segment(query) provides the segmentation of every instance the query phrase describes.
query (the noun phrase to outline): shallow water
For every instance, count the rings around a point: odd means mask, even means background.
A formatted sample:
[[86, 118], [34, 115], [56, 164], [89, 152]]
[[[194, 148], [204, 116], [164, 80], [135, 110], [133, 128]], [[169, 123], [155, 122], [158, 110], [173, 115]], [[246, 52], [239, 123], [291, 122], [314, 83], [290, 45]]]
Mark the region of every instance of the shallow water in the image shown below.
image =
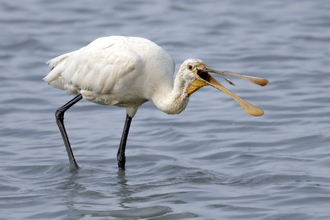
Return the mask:
[[[7, 1], [0, 3], [0, 219], [147, 219], [151, 220], [182, 219], [330, 219], [330, 130], [329, 126], [330, 106], [330, 81], [329, 68], [330, 46], [330, 1], [325, 1], [189, 1], [43, 1], [39, 0], [23, 1]], [[71, 99], [64, 91], [54, 89], [41, 80], [50, 71], [45, 62], [54, 57], [84, 46], [96, 38], [110, 35], [123, 35], [145, 37], [157, 43], [170, 53], [176, 61], [176, 69], [187, 58], [199, 58], [212, 68], [267, 78], [271, 82], [265, 87], [260, 87], [239, 79], [230, 78], [237, 86], [228, 85], [221, 77], [216, 77], [220, 82], [239, 96], [263, 109], [266, 113], [261, 117], [253, 117], [245, 113], [236, 102], [224, 94], [210, 87], [203, 88], [192, 96], [188, 107], [181, 115], [173, 116], [164, 114], [151, 103], [144, 104], [133, 119], [127, 147], [127, 171], [117, 170], [116, 154], [125, 118], [125, 109], [109, 106], [96, 105], [85, 100], [81, 101], [66, 113], [65, 122], [74, 153], [81, 168], [75, 172], [68, 171], [68, 161], [64, 146], [54, 119], [54, 111]]]

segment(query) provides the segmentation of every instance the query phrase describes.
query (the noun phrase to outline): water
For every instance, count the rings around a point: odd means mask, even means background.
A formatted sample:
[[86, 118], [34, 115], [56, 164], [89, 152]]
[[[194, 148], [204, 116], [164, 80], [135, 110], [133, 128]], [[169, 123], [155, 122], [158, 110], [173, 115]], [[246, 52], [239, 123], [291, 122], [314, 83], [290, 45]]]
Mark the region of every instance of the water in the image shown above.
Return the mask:
[[[330, 46], [330, 2], [326, 0], [314, 1], [187, 1], [44, 1], [40, 0], [22, 1], [3, 0], [0, 6], [0, 219], [147, 219], [151, 220], [182, 219], [330, 219], [330, 130], [329, 126], [330, 106], [330, 81], [329, 68]], [[67, 112], [65, 122], [76, 158], [81, 168], [76, 172], [69, 172], [67, 155], [54, 118], [55, 110], [71, 99], [64, 91], [54, 89], [41, 80], [50, 70], [44, 63], [49, 59], [84, 46], [96, 38], [110, 35], [123, 35], [145, 37], [157, 43], [170, 53], [176, 61], [176, 68], [187, 58], [199, 58], [212, 68], [267, 78], [271, 82], [265, 87], [259, 87], [240, 79], [230, 78], [237, 86], [228, 85], [221, 77], [216, 77], [220, 82], [239, 96], [263, 109], [266, 115], [260, 117], [253, 117], [245, 113], [234, 100], [213, 88], [205, 87], [193, 95], [186, 110], [178, 116], [165, 115], [151, 103], [147, 103], [141, 107], [133, 120], [127, 146], [127, 172], [117, 170], [116, 153], [125, 119], [125, 109], [109, 106], [96, 105], [83, 100]]]

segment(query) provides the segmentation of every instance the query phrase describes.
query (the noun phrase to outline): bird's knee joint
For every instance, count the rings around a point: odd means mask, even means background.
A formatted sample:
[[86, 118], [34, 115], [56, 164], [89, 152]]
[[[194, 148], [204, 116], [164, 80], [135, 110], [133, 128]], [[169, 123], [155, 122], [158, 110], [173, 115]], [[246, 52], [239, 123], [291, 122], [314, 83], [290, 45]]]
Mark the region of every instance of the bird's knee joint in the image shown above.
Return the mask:
[[55, 115], [56, 119], [63, 119], [64, 117], [64, 109], [60, 108], [56, 110]]

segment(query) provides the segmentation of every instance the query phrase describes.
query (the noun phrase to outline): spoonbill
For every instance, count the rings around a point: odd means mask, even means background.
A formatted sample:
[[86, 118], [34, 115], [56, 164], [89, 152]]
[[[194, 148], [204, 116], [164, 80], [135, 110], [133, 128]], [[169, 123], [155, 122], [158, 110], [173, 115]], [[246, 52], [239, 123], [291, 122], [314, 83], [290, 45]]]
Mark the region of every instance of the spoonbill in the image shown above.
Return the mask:
[[55, 114], [56, 120], [66, 148], [70, 163], [70, 169], [79, 169], [78, 165], [74, 157], [64, 124], [64, 112], [83, 98], [92, 102], [104, 105], [113, 105], [126, 108], [126, 119], [117, 155], [118, 168], [124, 170], [126, 159], [125, 155], [126, 143], [132, 119], [141, 105], [148, 101], [152, 101], [157, 108], [168, 114], [179, 114], [187, 107], [189, 96], [204, 86], [211, 86], [227, 94], [239, 103], [248, 114], [255, 116], [262, 116], [264, 111], [240, 98], [226, 89], [208, 73], [213, 73], [239, 77], [256, 84], [264, 86], [269, 82], [265, 79], [241, 75], [224, 71], [218, 71], [210, 68], [199, 59], [186, 59], [180, 67], [173, 84], [173, 76], [175, 65], [173, 58], [158, 45], [145, 38], [117, 36], [97, 38], [88, 45], [78, 50], [61, 55], [47, 62], [50, 67], [50, 73], [43, 79], [54, 88], [65, 90], [71, 95], [76, 95], [73, 99], [58, 109]]

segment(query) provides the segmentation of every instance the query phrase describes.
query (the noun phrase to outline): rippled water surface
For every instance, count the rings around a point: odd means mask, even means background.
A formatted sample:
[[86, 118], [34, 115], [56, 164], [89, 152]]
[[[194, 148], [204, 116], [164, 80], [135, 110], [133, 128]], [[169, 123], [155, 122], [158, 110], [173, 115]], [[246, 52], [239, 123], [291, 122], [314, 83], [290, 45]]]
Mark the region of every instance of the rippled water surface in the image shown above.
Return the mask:
[[[330, 4], [329, 0], [311, 1], [304, 0], [274, 1], [174, 1], [45, 1], [41, 0], [19, 1], [3, 0], [0, 4], [0, 219], [147, 219], [151, 220], [196, 219], [330, 219], [330, 76], [329, 72], [330, 44]], [[83, 99], [67, 112], [65, 122], [76, 158], [81, 168], [75, 172], [68, 171], [68, 160], [63, 143], [54, 118], [54, 111], [72, 98], [63, 91], [55, 89], [41, 80], [49, 71], [46, 61], [61, 54], [78, 49], [100, 36], [121, 35], [145, 37], [157, 43], [172, 55], [176, 62], [176, 70], [186, 58], [199, 58], [212, 68], [267, 78], [271, 82], [264, 88], [239, 79], [230, 78], [237, 86], [228, 85], [221, 77], [216, 78], [224, 85], [239, 96], [263, 109], [265, 113], [261, 118], [247, 115], [234, 100], [212, 87], [206, 87], [192, 95], [187, 109], [180, 115], [167, 115], [159, 110], [151, 103], [144, 104], [133, 119], [127, 147], [127, 171], [117, 170], [116, 154], [125, 118], [125, 110], [117, 107], [96, 105]]]

